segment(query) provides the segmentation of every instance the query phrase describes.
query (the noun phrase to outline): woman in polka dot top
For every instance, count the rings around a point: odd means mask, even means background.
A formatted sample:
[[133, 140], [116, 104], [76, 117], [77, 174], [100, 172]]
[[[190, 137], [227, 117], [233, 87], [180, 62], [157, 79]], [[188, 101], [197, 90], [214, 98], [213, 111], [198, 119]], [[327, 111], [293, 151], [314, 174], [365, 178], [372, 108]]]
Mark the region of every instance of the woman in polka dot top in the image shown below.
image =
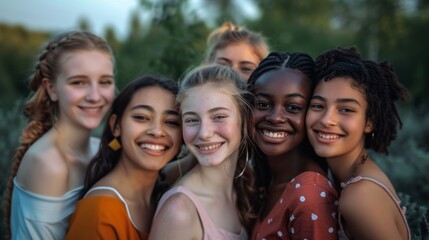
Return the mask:
[[249, 79], [249, 89], [257, 99], [254, 105], [255, 129], [255, 142], [260, 153], [254, 160], [255, 168], [257, 175], [257, 184], [261, 194], [259, 205], [259, 217], [253, 229], [252, 239], [337, 239], [337, 192], [326, 176], [326, 163], [317, 157], [307, 141], [305, 129], [305, 114], [313, 91], [314, 67], [314, 61], [309, 55], [301, 53], [291, 53], [273, 52], [259, 64]]

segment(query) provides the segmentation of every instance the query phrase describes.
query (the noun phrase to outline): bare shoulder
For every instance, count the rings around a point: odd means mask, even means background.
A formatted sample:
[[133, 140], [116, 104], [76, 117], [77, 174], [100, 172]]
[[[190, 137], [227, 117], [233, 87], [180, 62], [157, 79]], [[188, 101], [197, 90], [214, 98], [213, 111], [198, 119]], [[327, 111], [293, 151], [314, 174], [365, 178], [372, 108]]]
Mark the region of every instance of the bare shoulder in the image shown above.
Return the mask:
[[[176, 193], [167, 199], [159, 209], [154, 219], [150, 235], [150, 239], [202, 239], [202, 228], [196, 207], [192, 201], [184, 193]], [[165, 231], [168, 227], [169, 231]], [[183, 231], [183, 229], [187, 229], [187, 231]]]
[[182, 193], [176, 193], [167, 199], [164, 203], [160, 208], [158, 213], [159, 217], [164, 215], [167, 217], [175, 219], [174, 221], [184, 222], [189, 223], [193, 222], [193, 220], [198, 219], [198, 213], [196, 207], [193, 202], [189, 197]]
[[365, 209], [370, 209], [379, 202], [385, 202], [388, 196], [381, 187], [371, 182], [367, 181], [360, 181], [355, 183], [347, 185], [341, 194], [340, 201], [340, 210], [343, 212], [353, 212], [358, 215], [362, 211], [366, 212]]
[[370, 181], [360, 181], [355, 183], [350, 184], [346, 187], [341, 195], [339, 203], [339, 210], [342, 216], [346, 221], [350, 231], [356, 239], [367, 239], [367, 236], [378, 236], [373, 239], [397, 239], [392, 236], [400, 236], [394, 220], [398, 212], [394, 202], [383, 188]]
[[66, 192], [68, 187], [67, 182], [69, 169], [63, 155], [62, 155], [57, 148], [46, 139], [41, 138], [40, 141], [36, 141], [27, 151], [22, 160], [17, 175], [17, 180], [24, 188], [32, 192], [44, 195], [53, 196], [61, 196]]

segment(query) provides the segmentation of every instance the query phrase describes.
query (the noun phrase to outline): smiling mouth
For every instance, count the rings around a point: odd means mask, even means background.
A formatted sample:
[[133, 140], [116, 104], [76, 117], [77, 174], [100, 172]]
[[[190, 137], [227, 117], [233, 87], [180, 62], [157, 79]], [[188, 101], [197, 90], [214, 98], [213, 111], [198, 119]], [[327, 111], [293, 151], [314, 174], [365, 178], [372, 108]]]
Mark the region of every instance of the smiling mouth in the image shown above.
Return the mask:
[[209, 151], [214, 150], [218, 148], [223, 144], [219, 143], [217, 144], [215, 144], [207, 146], [197, 146], [198, 148], [199, 149], [203, 151]]
[[165, 151], [167, 148], [166, 147], [162, 145], [148, 144], [141, 144], [140, 146], [141, 148], [150, 150], [155, 151], [160, 151], [158, 152]]
[[100, 112], [103, 107], [79, 107], [84, 111], [89, 112], [93, 112], [96, 113]]
[[341, 137], [340, 135], [336, 134], [327, 134], [319, 132], [317, 132], [317, 136], [320, 138], [329, 140], [338, 139]]
[[287, 137], [289, 134], [283, 131], [279, 132], [275, 132], [266, 130], [262, 130], [262, 134], [265, 136], [272, 138], [276, 138], [279, 139]]

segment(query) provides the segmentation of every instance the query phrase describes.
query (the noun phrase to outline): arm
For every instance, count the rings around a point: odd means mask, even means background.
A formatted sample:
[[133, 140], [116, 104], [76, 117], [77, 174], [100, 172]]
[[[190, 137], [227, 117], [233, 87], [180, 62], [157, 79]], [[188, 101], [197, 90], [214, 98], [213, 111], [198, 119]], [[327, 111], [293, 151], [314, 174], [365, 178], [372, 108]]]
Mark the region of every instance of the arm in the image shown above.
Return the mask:
[[149, 239], [175, 239], [179, 240], [182, 239], [186, 240], [193, 239], [203, 239], [203, 231], [197, 210], [191, 200], [183, 194], [178, 193], [173, 195], [160, 206], [154, 218], [151, 229]]
[[334, 204], [337, 199], [337, 194], [334, 188], [329, 187], [326, 180], [326, 184], [320, 185], [311, 183], [304, 185], [296, 189], [291, 197], [294, 197], [291, 215], [284, 220], [289, 223], [287, 227], [290, 233], [291, 239], [303, 239], [307, 238], [309, 239], [330, 240], [328, 239], [337, 240], [337, 206]]
[[398, 213], [398, 209], [393, 201], [383, 189], [373, 183], [366, 181], [361, 181], [347, 186], [342, 195], [341, 194], [340, 206], [339, 206], [341, 214], [347, 225], [347, 229], [349, 233], [355, 239], [372, 240], [380, 240], [384, 239], [394, 240], [407, 239], [402, 237], [395, 219], [397, 219], [396, 213]]

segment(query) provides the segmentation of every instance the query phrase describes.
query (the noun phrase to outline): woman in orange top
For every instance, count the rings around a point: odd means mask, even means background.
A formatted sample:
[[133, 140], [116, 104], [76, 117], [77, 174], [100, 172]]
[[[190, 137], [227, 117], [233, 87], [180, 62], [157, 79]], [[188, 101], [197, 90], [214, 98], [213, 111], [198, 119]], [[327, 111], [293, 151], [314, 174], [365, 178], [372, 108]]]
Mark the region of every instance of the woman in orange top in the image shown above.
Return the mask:
[[99, 152], [89, 165], [86, 177], [84, 191], [84, 197], [78, 202], [76, 210], [71, 219], [70, 228], [67, 235], [67, 239], [147, 239], [155, 207], [154, 199], [157, 195], [158, 189], [157, 180], [160, 169], [178, 154], [182, 141], [181, 129], [178, 110], [175, 100], [177, 92], [177, 84], [170, 80], [164, 80], [152, 77], [142, 77], [128, 84], [115, 100], [112, 106], [112, 111], [102, 137]]

